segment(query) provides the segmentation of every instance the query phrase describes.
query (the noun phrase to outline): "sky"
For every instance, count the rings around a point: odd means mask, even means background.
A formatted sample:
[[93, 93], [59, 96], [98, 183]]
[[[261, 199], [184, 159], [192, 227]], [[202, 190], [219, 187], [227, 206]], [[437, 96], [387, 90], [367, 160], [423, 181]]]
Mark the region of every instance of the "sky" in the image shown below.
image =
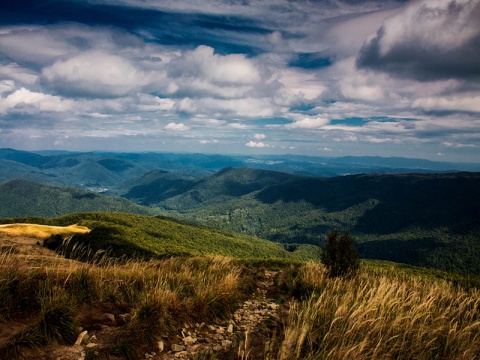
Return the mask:
[[367, 155], [408, 157], [461, 162], [480, 162], [480, 0], [65, 0], [16, 0], [0, 2], [0, 146], [26, 150], [56, 149], [82, 151], [153, 151], [234, 154], [295, 154], [325, 156]]

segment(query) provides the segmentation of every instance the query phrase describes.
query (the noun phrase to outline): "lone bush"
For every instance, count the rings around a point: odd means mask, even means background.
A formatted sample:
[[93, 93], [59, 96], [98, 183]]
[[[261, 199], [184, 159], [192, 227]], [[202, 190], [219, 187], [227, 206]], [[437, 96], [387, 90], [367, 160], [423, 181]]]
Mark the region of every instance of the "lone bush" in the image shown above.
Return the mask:
[[359, 268], [360, 264], [359, 255], [357, 250], [354, 245], [354, 240], [348, 232], [341, 234], [338, 230], [334, 230], [327, 235], [325, 244], [320, 259], [327, 269], [328, 276], [333, 277], [349, 277], [355, 275]]

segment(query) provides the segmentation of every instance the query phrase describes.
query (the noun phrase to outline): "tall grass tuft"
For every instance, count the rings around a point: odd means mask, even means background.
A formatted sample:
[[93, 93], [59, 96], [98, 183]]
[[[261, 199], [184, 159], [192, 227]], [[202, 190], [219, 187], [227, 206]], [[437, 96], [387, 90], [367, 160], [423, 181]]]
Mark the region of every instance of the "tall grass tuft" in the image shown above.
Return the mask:
[[439, 281], [413, 276], [395, 276], [395, 274], [375, 274], [364, 271], [351, 279], [333, 279], [326, 276], [324, 268], [320, 265], [309, 264], [300, 269], [298, 281], [314, 288], [313, 294], [303, 302], [296, 302], [292, 304], [286, 324], [283, 343], [278, 358], [282, 360], [295, 359], [475, 359], [480, 353], [480, 294], [478, 290], [465, 291], [445, 281]]
[[253, 280], [243, 272], [242, 266], [232, 260], [220, 257], [206, 257], [172, 258], [163, 260], [141, 261], [124, 259], [112, 260], [105, 256], [90, 256], [88, 263], [58, 258], [52, 262], [37, 258], [33, 267], [31, 260], [24, 261], [12, 252], [5, 252], [0, 255], [0, 322], [19, 321], [29, 324], [4, 338], [0, 337], [0, 358], [20, 357], [25, 349], [45, 346], [53, 342], [72, 344], [78, 335], [78, 326], [87, 327], [95, 323], [86, 314], [82, 314], [82, 308], [95, 308], [101, 313], [106, 311], [116, 314], [129, 314], [117, 323], [121, 327], [115, 342], [103, 350], [105, 356], [116, 355], [133, 359], [150, 349], [154, 351], [158, 339], [165, 335], [176, 333], [185, 322], [201, 322], [217, 318], [224, 318], [234, 311], [243, 295], [242, 290]]

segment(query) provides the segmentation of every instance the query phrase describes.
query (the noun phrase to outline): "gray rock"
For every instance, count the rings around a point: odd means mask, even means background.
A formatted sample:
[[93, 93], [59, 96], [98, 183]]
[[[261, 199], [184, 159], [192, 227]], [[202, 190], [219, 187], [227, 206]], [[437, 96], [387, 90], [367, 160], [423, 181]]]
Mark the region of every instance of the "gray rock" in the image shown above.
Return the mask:
[[185, 347], [182, 345], [176, 344], [172, 344], [172, 348], [171, 348], [173, 352], [180, 352], [185, 350]]

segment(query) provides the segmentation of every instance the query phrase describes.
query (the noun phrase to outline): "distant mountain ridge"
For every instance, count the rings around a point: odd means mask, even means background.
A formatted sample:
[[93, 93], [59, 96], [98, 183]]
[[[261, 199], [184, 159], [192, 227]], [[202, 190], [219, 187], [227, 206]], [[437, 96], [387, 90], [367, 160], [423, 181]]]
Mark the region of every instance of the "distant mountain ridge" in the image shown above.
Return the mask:
[[31, 152], [0, 148], [0, 164], [2, 168], [0, 175], [0, 181], [4, 181], [19, 178], [55, 185], [71, 186], [99, 192], [110, 191], [118, 192], [124, 182], [131, 184], [132, 181], [156, 170], [166, 171], [199, 179], [206, 177], [224, 168], [233, 167], [233, 168], [244, 167], [299, 175], [332, 177], [349, 174], [370, 173], [448, 172], [459, 171], [480, 171], [480, 164], [435, 162], [427, 160], [417, 159], [373, 157], [354, 157], [350, 156], [336, 158], [288, 155], [265, 155], [261, 156], [161, 153], [70, 152], [52, 151]]

